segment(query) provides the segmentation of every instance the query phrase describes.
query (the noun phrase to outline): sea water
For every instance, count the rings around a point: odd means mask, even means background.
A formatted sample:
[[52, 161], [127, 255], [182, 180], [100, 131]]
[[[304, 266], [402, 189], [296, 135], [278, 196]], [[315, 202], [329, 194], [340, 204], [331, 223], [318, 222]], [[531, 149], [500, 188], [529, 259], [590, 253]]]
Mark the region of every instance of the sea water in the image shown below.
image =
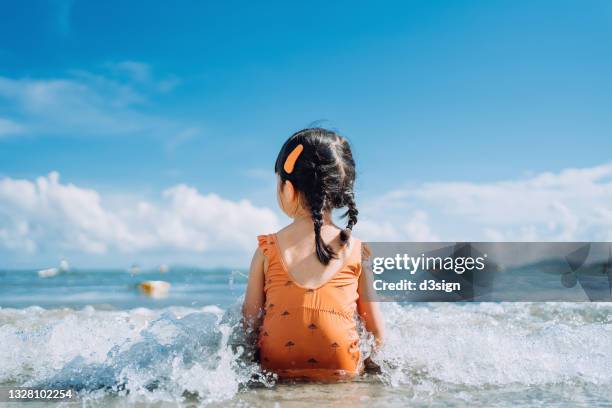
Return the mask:
[[[339, 384], [277, 384], [272, 376], [263, 373], [250, 357], [252, 348], [239, 326], [239, 306], [246, 282], [242, 271], [175, 269], [166, 274], [147, 272], [135, 276], [121, 270], [77, 271], [44, 279], [32, 271], [0, 271], [0, 386], [68, 387], [78, 390], [78, 406], [140, 406], [153, 403], [157, 406], [270, 406], [291, 407], [322, 406], [473, 406], [603, 406], [612, 404], [612, 305], [605, 303], [488, 303], [456, 304], [444, 303], [382, 304], [387, 330], [385, 345], [375, 357], [383, 373], [366, 375], [354, 382]], [[136, 287], [142, 280], [167, 280], [172, 286], [166, 298], [146, 298]]]

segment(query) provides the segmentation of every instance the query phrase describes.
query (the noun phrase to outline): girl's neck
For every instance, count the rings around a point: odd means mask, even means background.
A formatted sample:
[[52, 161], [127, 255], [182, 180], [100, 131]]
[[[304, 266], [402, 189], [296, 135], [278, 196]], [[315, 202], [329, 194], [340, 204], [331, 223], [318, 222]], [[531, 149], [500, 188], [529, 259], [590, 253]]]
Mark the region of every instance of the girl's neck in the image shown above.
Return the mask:
[[[301, 215], [296, 215], [293, 222], [296, 224], [312, 224], [312, 216], [309, 214], [299, 214]], [[331, 213], [328, 211], [323, 213], [323, 223], [324, 225], [333, 224]]]

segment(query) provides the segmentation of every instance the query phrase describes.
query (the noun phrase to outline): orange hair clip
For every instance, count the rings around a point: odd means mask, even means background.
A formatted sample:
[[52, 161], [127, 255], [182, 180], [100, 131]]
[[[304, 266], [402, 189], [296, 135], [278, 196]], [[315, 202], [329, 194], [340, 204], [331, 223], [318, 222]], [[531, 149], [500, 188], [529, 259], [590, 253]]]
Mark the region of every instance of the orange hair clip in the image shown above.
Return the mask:
[[303, 145], [299, 143], [292, 151], [287, 157], [287, 158], [284, 164], [283, 168], [286, 173], [290, 174], [293, 172], [295, 165], [296, 162], [303, 150]]

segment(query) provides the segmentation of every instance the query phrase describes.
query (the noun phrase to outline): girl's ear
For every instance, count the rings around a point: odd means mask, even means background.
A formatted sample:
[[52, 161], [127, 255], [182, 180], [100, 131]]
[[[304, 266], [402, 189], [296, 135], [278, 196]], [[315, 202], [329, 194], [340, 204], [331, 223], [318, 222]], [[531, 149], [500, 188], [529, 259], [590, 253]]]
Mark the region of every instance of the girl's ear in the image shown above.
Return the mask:
[[282, 211], [290, 217], [294, 216], [299, 203], [299, 199], [298, 192], [290, 181], [287, 180], [283, 182], [279, 177], [278, 179], [278, 203]]
[[287, 179], [282, 187], [282, 193], [287, 203], [294, 203], [298, 198], [297, 190], [296, 190], [291, 181], [288, 180]]

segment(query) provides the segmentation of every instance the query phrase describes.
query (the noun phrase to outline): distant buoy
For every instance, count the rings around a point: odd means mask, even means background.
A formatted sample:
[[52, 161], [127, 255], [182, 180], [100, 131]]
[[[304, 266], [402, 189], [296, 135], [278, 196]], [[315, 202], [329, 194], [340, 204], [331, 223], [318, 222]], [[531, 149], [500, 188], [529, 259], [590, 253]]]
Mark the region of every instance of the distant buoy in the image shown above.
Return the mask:
[[166, 264], [161, 264], [159, 267], [159, 272], [161, 273], [165, 273], [169, 272], [169, 266]]
[[139, 288], [142, 293], [148, 296], [156, 298], [165, 297], [168, 293], [170, 289], [171, 284], [165, 281], [144, 281], [139, 284]]
[[38, 276], [41, 278], [48, 278], [53, 277], [59, 274], [60, 270], [57, 268], [50, 268], [46, 269], [43, 269], [38, 271]]
[[133, 264], [128, 270], [129, 273], [133, 275], [141, 272], [141, 269], [139, 265], [135, 264]]
[[54, 277], [60, 274], [60, 273], [64, 273], [69, 272], [70, 267], [69, 266], [68, 261], [64, 258], [62, 258], [59, 264], [59, 267], [55, 267], [44, 269], [38, 271], [38, 276], [41, 278], [47, 278]]
[[59, 271], [63, 273], [69, 272], [70, 268], [68, 261], [65, 258], [61, 260], [59, 266]]

